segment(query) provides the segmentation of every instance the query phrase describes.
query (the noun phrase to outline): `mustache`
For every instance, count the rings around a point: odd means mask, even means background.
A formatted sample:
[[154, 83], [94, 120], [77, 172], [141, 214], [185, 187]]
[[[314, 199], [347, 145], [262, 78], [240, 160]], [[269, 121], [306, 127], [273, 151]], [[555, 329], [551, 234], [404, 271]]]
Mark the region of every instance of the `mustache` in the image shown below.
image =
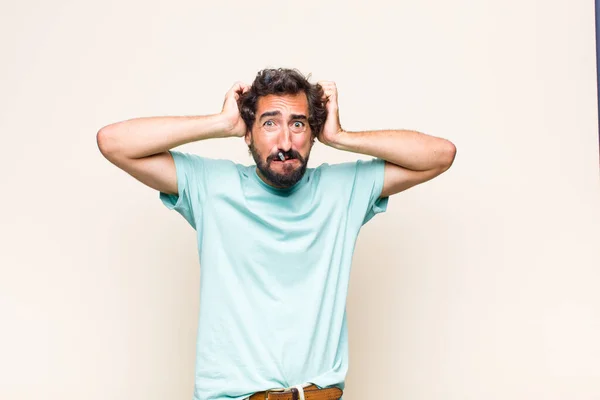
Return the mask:
[[[301, 155], [301, 154], [294, 150], [291, 150], [287, 152], [281, 151], [281, 152], [287, 160], [288, 159], [298, 159], [303, 162], [305, 160], [304, 159]], [[275, 159], [279, 160], [279, 151], [275, 154], [271, 155], [268, 157], [268, 161], [271, 161]]]

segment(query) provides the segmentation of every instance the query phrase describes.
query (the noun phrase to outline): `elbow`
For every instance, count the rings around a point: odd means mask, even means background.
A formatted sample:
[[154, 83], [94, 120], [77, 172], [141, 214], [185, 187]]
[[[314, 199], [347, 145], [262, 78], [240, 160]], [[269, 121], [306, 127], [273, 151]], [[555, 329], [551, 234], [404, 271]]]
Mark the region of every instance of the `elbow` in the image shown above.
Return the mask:
[[96, 136], [96, 140], [99, 151], [108, 159], [112, 155], [116, 152], [115, 147], [115, 140], [114, 135], [108, 125], [102, 128], [97, 132]]
[[442, 151], [440, 156], [441, 160], [441, 164], [444, 171], [448, 170], [452, 165], [455, 159], [457, 150], [455, 145], [451, 142], [446, 140]]

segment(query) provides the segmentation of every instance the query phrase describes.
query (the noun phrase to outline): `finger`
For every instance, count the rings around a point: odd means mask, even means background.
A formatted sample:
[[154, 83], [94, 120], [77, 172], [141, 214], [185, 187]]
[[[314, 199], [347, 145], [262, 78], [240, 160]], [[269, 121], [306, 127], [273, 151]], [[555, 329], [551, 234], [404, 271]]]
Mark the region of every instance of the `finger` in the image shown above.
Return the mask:
[[236, 91], [238, 89], [240, 81], [236, 81], [228, 91], [228, 93], [232, 93]]
[[322, 86], [324, 94], [328, 96], [335, 95], [337, 92], [337, 87], [336, 89], [335, 85], [325, 85], [323, 86]]
[[251, 86], [243, 83], [239, 83], [241, 84], [237, 87], [236, 93], [240, 95], [245, 93], [249, 91], [251, 88]]
[[331, 81], [319, 81], [320, 86], [324, 88], [334, 88], [336, 87], [335, 82]]
[[239, 91], [245, 86], [247, 86], [246, 84], [240, 81], [236, 81], [226, 94], [229, 95], [230, 95]]
[[336, 94], [335, 91], [329, 90], [327, 91], [325, 91], [325, 97], [330, 98], [336, 98]]
[[242, 82], [238, 82], [240, 81], [234, 83], [234, 84], [225, 95], [225, 102], [227, 102], [227, 100], [231, 98], [235, 99], [235, 101], [238, 101], [240, 97], [240, 94], [244, 93], [242, 85], [246, 85]]

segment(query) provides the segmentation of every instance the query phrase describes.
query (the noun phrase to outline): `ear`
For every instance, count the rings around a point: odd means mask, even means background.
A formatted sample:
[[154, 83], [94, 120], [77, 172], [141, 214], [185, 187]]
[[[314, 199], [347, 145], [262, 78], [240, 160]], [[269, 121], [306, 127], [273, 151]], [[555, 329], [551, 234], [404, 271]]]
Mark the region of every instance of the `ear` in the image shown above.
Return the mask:
[[247, 145], [250, 146], [252, 138], [250, 130], [247, 130], [245, 135], [244, 138]]

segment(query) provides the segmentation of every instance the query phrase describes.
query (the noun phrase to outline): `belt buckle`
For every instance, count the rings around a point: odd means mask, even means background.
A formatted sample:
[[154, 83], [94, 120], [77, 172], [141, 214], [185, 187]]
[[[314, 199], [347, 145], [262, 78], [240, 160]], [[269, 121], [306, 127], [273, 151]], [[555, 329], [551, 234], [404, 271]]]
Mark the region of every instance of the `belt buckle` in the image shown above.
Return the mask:
[[268, 400], [268, 396], [270, 392], [284, 392], [287, 390], [284, 388], [276, 388], [272, 389], [269, 389], [265, 390], [264, 400]]

